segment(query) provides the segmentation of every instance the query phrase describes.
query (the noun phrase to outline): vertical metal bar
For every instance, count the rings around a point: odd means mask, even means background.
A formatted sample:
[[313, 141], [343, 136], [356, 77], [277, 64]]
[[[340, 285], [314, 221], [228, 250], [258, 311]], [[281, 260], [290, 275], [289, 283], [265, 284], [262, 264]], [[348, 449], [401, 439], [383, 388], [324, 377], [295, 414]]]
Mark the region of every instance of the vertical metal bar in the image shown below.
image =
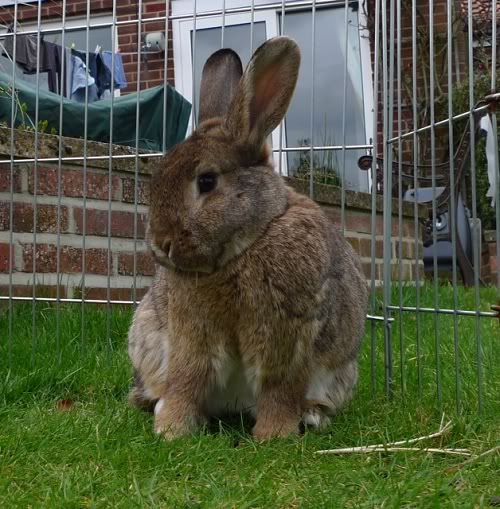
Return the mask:
[[196, 98], [195, 75], [196, 77], [196, 45], [197, 23], [197, 0], [193, 0], [193, 22], [192, 45], [192, 73], [191, 71], [192, 79], [192, 108], [193, 126], [193, 130], [195, 130], [197, 126], [198, 121], [197, 116], [198, 108]]
[[[435, 107], [434, 103], [435, 95], [435, 76], [434, 59], [435, 55], [434, 46], [434, 0], [429, 0], [429, 86], [430, 108], [430, 132], [431, 154], [432, 204], [433, 232], [433, 245], [437, 247], [437, 232], [436, 228], [437, 218], [436, 169], [435, 165], [436, 151], [435, 128]], [[440, 352], [439, 318], [438, 313], [434, 313], [433, 319], [434, 325], [435, 358], [436, 370], [436, 379], [437, 397], [439, 410], [442, 409], [441, 367]], [[439, 309], [439, 278], [437, 258], [437, 250], [434, 249], [433, 258], [434, 280], [434, 290], [433, 297], [435, 310]]]
[[33, 277], [32, 298], [32, 339], [31, 364], [34, 365], [35, 361], [37, 343], [36, 334], [36, 271], [37, 231], [38, 226], [37, 219], [37, 203], [38, 181], [38, 161], [39, 155], [38, 151], [39, 141], [39, 98], [40, 76], [40, 57], [41, 35], [41, 0], [38, 0], [37, 21], [37, 52], [36, 60], [37, 62], [35, 100], [35, 132], [34, 141], [35, 145], [34, 154], [33, 177], [33, 234], [32, 257], [32, 273]]
[[346, 142], [346, 110], [347, 88], [348, 57], [348, 0], [345, 0], [344, 5], [344, 26], [345, 30], [344, 39], [344, 48], [345, 52], [344, 65], [343, 101], [342, 104], [342, 163], [341, 186], [341, 229], [342, 235], [345, 235], [345, 168], [346, 152], [345, 148]]
[[[133, 259], [133, 295], [132, 300], [137, 304], [137, 249], [138, 195], [139, 171], [139, 142], [140, 120], [140, 107], [141, 85], [142, 33], [142, 0], [138, 0], [137, 41], [138, 46], [137, 59], [136, 108], [136, 121], [135, 125], [136, 135], [135, 146], [136, 152], [134, 172], [134, 217], [133, 238], [134, 242]], [[110, 230], [107, 235], [111, 235]]]
[[61, 88], [60, 93], [59, 116], [58, 160], [57, 173], [57, 212], [56, 227], [57, 231], [56, 248], [56, 275], [57, 279], [56, 294], [57, 303], [56, 304], [56, 348], [57, 362], [61, 363], [62, 355], [60, 342], [61, 328], [61, 304], [60, 300], [61, 272], [61, 211], [62, 189], [62, 162], [63, 140], [63, 114], [64, 96], [62, 88], [65, 81], [69, 79], [67, 75], [70, 69], [66, 69], [65, 41], [66, 5], [66, 0], [62, 1], [62, 26], [61, 45], [64, 56], [61, 63]]
[[[389, 40], [387, 33], [387, 8], [382, 9], [383, 83], [383, 100], [386, 106], [384, 110], [383, 140], [384, 180], [383, 210], [384, 232], [384, 242], [383, 251], [384, 255], [383, 272], [384, 328], [384, 349], [385, 391], [387, 396], [391, 396], [393, 379], [392, 369], [392, 331], [390, 317], [391, 290], [392, 232], [392, 152], [388, 141], [392, 136], [393, 113], [394, 49], [394, 0], [391, 0], [389, 8]], [[388, 59], [388, 49], [390, 54]]]
[[[164, 81], [163, 86], [163, 106], [162, 127], [163, 131], [162, 140], [162, 153], [166, 155], [167, 127], [167, 120], [168, 88], [168, 82], [167, 77], [168, 73], [168, 69], [169, 33], [169, 11], [171, 3], [169, 2], [165, 2], [165, 24], [164, 28], [165, 32], [165, 43], [164, 58], [163, 77]], [[116, 0], [113, 0], [113, 6], [115, 12], [116, 5]]]
[[[418, 138], [417, 133], [418, 123], [417, 94], [417, 0], [412, 0], [412, 93], [413, 115], [413, 175], [414, 177], [413, 182], [415, 195], [414, 204], [414, 215], [415, 251], [420, 259], [419, 230], [419, 212], [417, 199], [417, 195], [419, 186], [418, 177], [418, 162], [419, 158], [418, 149]], [[423, 383], [422, 376], [421, 349], [420, 304], [420, 267], [418, 262], [415, 267], [416, 301], [416, 354], [417, 374], [418, 396], [422, 396]]]
[[[500, 178], [499, 157], [498, 136], [497, 115], [494, 109], [491, 116], [494, 144], [494, 158], [496, 191], [495, 196], [496, 222], [496, 249], [497, 271], [497, 298], [500, 303]], [[497, 51], [497, 0], [492, 0], [492, 45], [491, 68], [491, 92], [496, 91], [496, 82], [497, 78], [496, 73]]]
[[[378, 109], [379, 99], [379, 64], [380, 42], [379, 30], [380, 24], [380, 0], [376, 0], [375, 5], [374, 38], [374, 52], [373, 69], [374, 81], [373, 85], [374, 89], [373, 95], [374, 99], [373, 116], [373, 134], [372, 167], [371, 171], [372, 177], [371, 202], [371, 267], [370, 271], [371, 275], [370, 286], [370, 308], [372, 316], [377, 314], [376, 289], [376, 253], [377, 211], [377, 166], [378, 144]], [[376, 384], [376, 323], [372, 320], [370, 324], [370, 372], [372, 396], [375, 394]]]
[[[81, 289], [82, 293], [81, 310], [81, 346], [83, 350], [86, 347], [85, 334], [85, 312], [86, 288], [86, 255], [87, 203], [87, 192], [88, 138], [88, 117], [89, 95], [89, 89], [87, 85], [85, 89], [84, 114], [84, 136], [83, 159], [83, 182], [82, 199], [83, 203], [82, 220], [82, 278]], [[90, 69], [89, 71], [90, 55], [89, 48], [90, 2], [88, 2], [86, 13], [86, 41], [85, 45], [86, 61], [86, 81], [88, 84]]]
[[[398, 249], [398, 293], [399, 309], [403, 304], [403, 289], [402, 276], [403, 264], [402, 260], [403, 244], [402, 238], [403, 234], [403, 198], [402, 165], [403, 152], [402, 147], [402, 95], [401, 82], [402, 78], [401, 57], [401, 40], [402, 36], [401, 23], [401, 0], [397, 0], [397, 18], [396, 22], [397, 38], [397, 46], [396, 50], [397, 58], [397, 107], [398, 129], [398, 232], [399, 236]], [[405, 393], [405, 356], [404, 347], [405, 349], [402, 311], [399, 311], [399, 315], [398, 319], [399, 329], [400, 367], [400, 374], [401, 392], [404, 399]]]
[[13, 323], [13, 268], [14, 258], [13, 254], [14, 242], [13, 238], [14, 196], [14, 182], [15, 174], [14, 170], [15, 166], [15, 144], [14, 140], [15, 114], [17, 105], [15, 100], [16, 78], [17, 31], [18, 7], [17, 1], [14, 6], [14, 16], [12, 60], [12, 78], [11, 101], [11, 112], [10, 151], [10, 196], [9, 219], [9, 288], [8, 331], [8, 339], [7, 352], [9, 369], [12, 369]]
[[315, 94], [314, 88], [315, 84], [314, 74], [315, 70], [315, 35], [316, 29], [315, 22], [316, 4], [316, 0], [312, 0], [311, 14], [312, 14], [311, 26], [312, 30], [311, 71], [311, 95], [310, 118], [310, 169], [309, 192], [310, 197], [314, 198], [314, 153], [313, 149], [314, 145], [314, 116]]
[[254, 46], [254, 20], [255, 4], [255, 0], [251, 0], [250, 14], [251, 18], [250, 23], [250, 54], [253, 54]]
[[[284, 126], [285, 122], [285, 118], [283, 118], [279, 125], [279, 141], [278, 164], [278, 169], [280, 177], [283, 173], [283, 167], [282, 169], [283, 163], [282, 159], [283, 157], [283, 137], [285, 134]], [[281, 7], [280, 26], [280, 30], [279, 35], [285, 35], [285, 0], [282, 0]]]
[[225, 27], [226, 7], [226, 0], [222, 0], [222, 17], [221, 36], [221, 49], [224, 48]]
[[[475, 151], [475, 119], [473, 110], [474, 106], [474, 76], [473, 53], [473, 29], [472, 0], [468, 0], [468, 58], [469, 67], [468, 71], [469, 87], [469, 108], [470, 112], [469, 116], [470, 128], [470, 161], [471, 181], [472, 203], [472, 212], [475, 235], [473, 235], [473, 263], [475, 299], [475, 308], [477, 313], [480, 309], [479, 271], [481, 240], [478, 236], [477, 197], [476, 174]], [[477, 374], [478, 406], [480, 414], [483, 408], [482, 385], [482, 348], [480, 320], [480, 316], [476, 313], [475, 322], [476, 350]]]
[[[112, 252], [111, 232], [112, 224], [112, 211], [113, 189], [113, 150], [114, 118], [115, 75], [115, 57], [116, 35], [116, 0], [113, 0], [112, 13], [112, 19], [113, 23], [111, 28], [112, 32], [111, 43], [111, 87], [110, 110], [109, 133], [109, 149], [108, 172], [108, 196], [107, 229], [108, 234], [107, 243], [107, 284], [106, 293], [107, 303], [106, 326], [106, 334], [108, 349], [108, 355], [112, 350], [111, 325], [112, 318], [111, 293]], [[163, 126], [164, 134], [166, 122], [164, 117]]]
[[[450, 220], [452, 251], [452, 276], [453, 298], [453, 306], [455, 311], [458, 309], [457, 274], [457, 261], [456, 244], [457, 240], [456, 207], [456, 200], [454, 152], [453, 115], [453, 33], [452, 29], [453, 25], [453, 0], [447, 0], [447, 42], [448, 48], [447, 61], [448, 83], [448, 125], [449, 147], [450, 194]], [[455, 400], [457, 412], [461, 413], [461, 403], [460, 399], [461, 395], [460, 367], [458, 322], [458, 316], [456, 312], [453, 316], [453, 336], [454, 352], [455, 374]]]

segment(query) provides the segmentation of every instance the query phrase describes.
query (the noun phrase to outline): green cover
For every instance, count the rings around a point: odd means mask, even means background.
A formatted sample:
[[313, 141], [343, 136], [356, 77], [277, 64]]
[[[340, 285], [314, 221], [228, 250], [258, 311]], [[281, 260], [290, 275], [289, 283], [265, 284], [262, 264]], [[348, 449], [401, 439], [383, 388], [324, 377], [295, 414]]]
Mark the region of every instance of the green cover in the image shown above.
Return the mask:
[[[113, 144], [136, 147], [136, 125], [137, 99], [139, 96], [139, 131], [138, 144], [139, 148], [154, 151], [162, 151], [163, 139], [163, 120], [164, 86], [158, 86], [141, 91], [114, 98], [113, 103]], [[52, 129], [66, 137], [83, 138], [85, 125], [85, 105], [65, 98], [62, 102], [63, 112], [62, 133], [59, 132], [61, 96], [40, 88], [39, 93], [39, 121], [48, 121], [46, 132], [50, 133]], [[167, 85], [166, 150], [185, 138], [191, 108], [190, 103], [169, 85]], [[87, 139], [96, 141], [110, 143], [111, 98], [88, 104], [87, 131]], [[19, 126], [23, 121], [19, 106], [24, 103], [27, 107], [26, 112], [34, 123], [35, 117], [36, 91], [32, 84], [16, 78], [15, 86], [19, 102], [17, 106], [15, 125]], [[12, 77], [0, 71], [0, 86], [3, 90], [0, 94], [0, 121], [10, 125], [11, 119], [11, 93]], [[25, 124], [30, 122], [25, 118]]]

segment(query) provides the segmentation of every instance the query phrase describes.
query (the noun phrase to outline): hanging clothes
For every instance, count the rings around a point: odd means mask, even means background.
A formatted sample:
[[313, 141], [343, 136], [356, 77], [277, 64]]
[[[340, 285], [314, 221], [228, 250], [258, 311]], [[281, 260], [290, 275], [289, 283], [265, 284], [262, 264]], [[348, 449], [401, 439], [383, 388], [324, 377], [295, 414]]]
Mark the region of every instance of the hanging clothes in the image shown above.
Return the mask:
[[79, 57], [82, 61], [88, 65], [89, 71], [92, 76], [95, 80], [95, 84], [97, 88], [97, 97], [100, 99], [105, 89], [111, 89], [111, 73], [107, 66], [105, 65], [100, 53], [93, 53], [89, 52], [88, 57], [88, 64], [87, 61], [87, 56], [86, 52], [75, 50], [73, 50], [73, 55]]
[[88, 103], [95, 102], [98, 98], [97, 88], [94, 77], [87, 73], [87, 69], [85, 64], [82, 59], [72, 54], [72, 76], [71, 95], [71, 99], [84, 104], [87, 98]]
[[[64, 94], [65, 86], [61, 71], [62, 67], [62, 61], [64, 57], [64, 53], [63, 49], [60, 45], [42, 40], [40, 41], [39, 62], [39, 72], [46, 72], [48, 75], [48, 83], [50, 91], [58, 94]], [[36, 55], [35, 57], [35, 67], [31, 69], [29, 68], [25, 68], [24, 74], [36, 74], [37, 70], [36, 65]], [[19, 62], [16, 57], [17, 64]]]
[[[4, 43], [4, 48], [7, 55], [23, 69], [24, 73], [32, 75], [38, 72], [48, 74], [49, 91], [67, 96], [67, 81], [66, 76], [62, 76], [62, 60], [65, 58], [66, 50], [59, 45], [44, 40], [42, 35], [39, 39], [38, 35], [17, 33], [16, 36], [16, 53], [14, 56], [14, 36], [7, 37]], [[13, 33], [13, 26], [8, 29], [8, 33]], [[38, 43], [40, 41], [40, 47], [37, 51]]]
[[[4, 45], [5, 52], [4, 55], [10, 57], [11, 61], [15, 59], [16, 63], [26, 71], [36, 71], [37, 63], [37, 40], [36, 36], [30, 35], [22, 35], [18, 33], [16, 36], [16, 53], [14, 57], [14, 36], [9, 36], [5, 38]], [[12, 33], [12, 29], [9, 29], [8, 33]]]
[[[124, 69], [122, 57], [120, 53], [114, 53], [114, 77], [115, 87], [119, 89], [125, 89], [128, 85]], [[109, 51], [102, 51], [102, 57], [104, 64], [108, 69], [110, 73], [113, 66], [113, 52]]]

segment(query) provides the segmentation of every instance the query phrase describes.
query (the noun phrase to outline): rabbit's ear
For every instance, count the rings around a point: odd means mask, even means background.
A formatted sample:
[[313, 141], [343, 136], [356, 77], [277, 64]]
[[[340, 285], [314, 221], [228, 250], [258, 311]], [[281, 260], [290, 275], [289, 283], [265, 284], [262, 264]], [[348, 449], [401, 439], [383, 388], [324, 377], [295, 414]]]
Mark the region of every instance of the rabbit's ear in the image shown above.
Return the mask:
[[203, 68], [200, 89], [199, 123], [214, 117], [225, 117], [235, 93], [243, 71], [241, 61], [238, 55], [232, 49], [222, 49], [210, 55]]
[[226, 125], [236, 140], [260, 150], [267, 137], [280, 122], [286, 113], [296, 85], [300, 63], [300, 50], [294, 41], [286, 37], [276, 37], [267, 41], [256, 50], [244, 73], [226, 119]]

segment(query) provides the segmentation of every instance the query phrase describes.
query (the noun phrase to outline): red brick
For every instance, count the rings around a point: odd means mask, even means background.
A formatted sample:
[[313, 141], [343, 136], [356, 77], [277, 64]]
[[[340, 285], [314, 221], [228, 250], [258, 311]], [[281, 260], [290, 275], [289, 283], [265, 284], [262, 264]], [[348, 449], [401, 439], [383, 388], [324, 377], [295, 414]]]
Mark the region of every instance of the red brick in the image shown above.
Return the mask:
[[[136, 254], [136, 274], [150, 276], [154, 275], [155, 268], [153, 259], [149, 253], [140, 252]], [[120, 253], [118, 257], [118, 273], [121, 275], [134, 275], [134, 257], [133, 253]]]
[[13, 247], [9, 244], [4, 243], [0, 243], [0, 272], [6, 273], [9, 272], [10, 260], [14, 261], [14, 256]]
[[[37, 244], [35, 259], [37, 273], [52, 273], [57, 272], [57, 248], [55, 245], [41, 244]], [[78, 273], [82, 272], [83, 266], [83, 250], [79, 248], [68, 246], [62, 246], [59, 253], [60, 263], [60, 273]], [[85, 273], [90, 274], [94, 274], [107, 275], [108, 252], [104, 249], [89, 248], [85, 250]], [[23, 247], [23, 262], [25, 271], [33, 271], [33, 244], [25, 244]]]
[[[135, 220], [133, 212], [119, 211], [113, 211], [111, 214], [111, 234], [113, 237], [134, 238], [134, 222]], [[92, 209], [86, 209], [86, 225], [85, 232], [87, 235], [108, 236], [108, 211]], [[142, 240], [145, 236], [146, 224], [146, 214], [137, 213], [137, 238]], [[74, 218], [76, 222], [76, 229], [78, 233], [83, 233], [83, 224], [84, 210], [81, 208], [74, 208]]]
[[[11, 192], [11, 168], [3, 164], [0, 168], [0, 192]], [[13, 175], [13, 192], [17, 193], [21, 191], [21, 177], [19, 168], [14, 168]]]
[[[128, 178], [122, 178], [122, 200], [127, 203], [135, 203], [135, 179], [126, 177]], [[140, 179], [137, 186], [137, 204], [149, 204], [150, 196], [150, 186], [149, 182], [144, 181]]]
[[[82, 170], [63, 170], [61, 174], [61, 192], [62, 196], [71, 197], [83, 197], [84, 193], [84, 183], [86, 182], [85, 194], [87, 198], [95, 199], [108, 200], [109, 188], [109, 176], [105, 174], [92, 172], [87, 172], [84, 180], [84, 174]], [[37, 194], [42, 194], [58, 196], [58, 172], [57, 168], [39, 168], [37, 174]], [[112, 199], [117, 199], [119, 195], [119, 177], [112, 175]], [[30, 173], [29, 180], [29, 192], [34, 194], [34, 175]]]
[[163, 13], [161, 14], [162, 16], [165, 12], [166, 2], [157, 2], [159, 3], [147, 4], [145, 7], [145, 11], [148, 13]]
[[[13, 232], [25, 232], [29, 233], [33, 232], [34, 226], [34, 208], [32, 203], [14, 203], [13, 220]], [[57, 205], [36, 204], [36, 231], [39, 233], [45, 232], [50, 233], [57, 233]], [[6, 202], [0, 202], [0, 229], [5, 231], [10, 229], [9, 218], [10, 203]], [[60, 206], [60, 231], [65, 233], [68, 229], [68, 211], [66, 206]]]
[[[359, 241], [360, 245], [359, 250], [360, 255], [364, 257], [371, 257], [372, 249], [372, 240], [365, 238], [360, 238]], [[383, 240], [375, 240], [375, 257], [382, 259], [383, 257]]]

